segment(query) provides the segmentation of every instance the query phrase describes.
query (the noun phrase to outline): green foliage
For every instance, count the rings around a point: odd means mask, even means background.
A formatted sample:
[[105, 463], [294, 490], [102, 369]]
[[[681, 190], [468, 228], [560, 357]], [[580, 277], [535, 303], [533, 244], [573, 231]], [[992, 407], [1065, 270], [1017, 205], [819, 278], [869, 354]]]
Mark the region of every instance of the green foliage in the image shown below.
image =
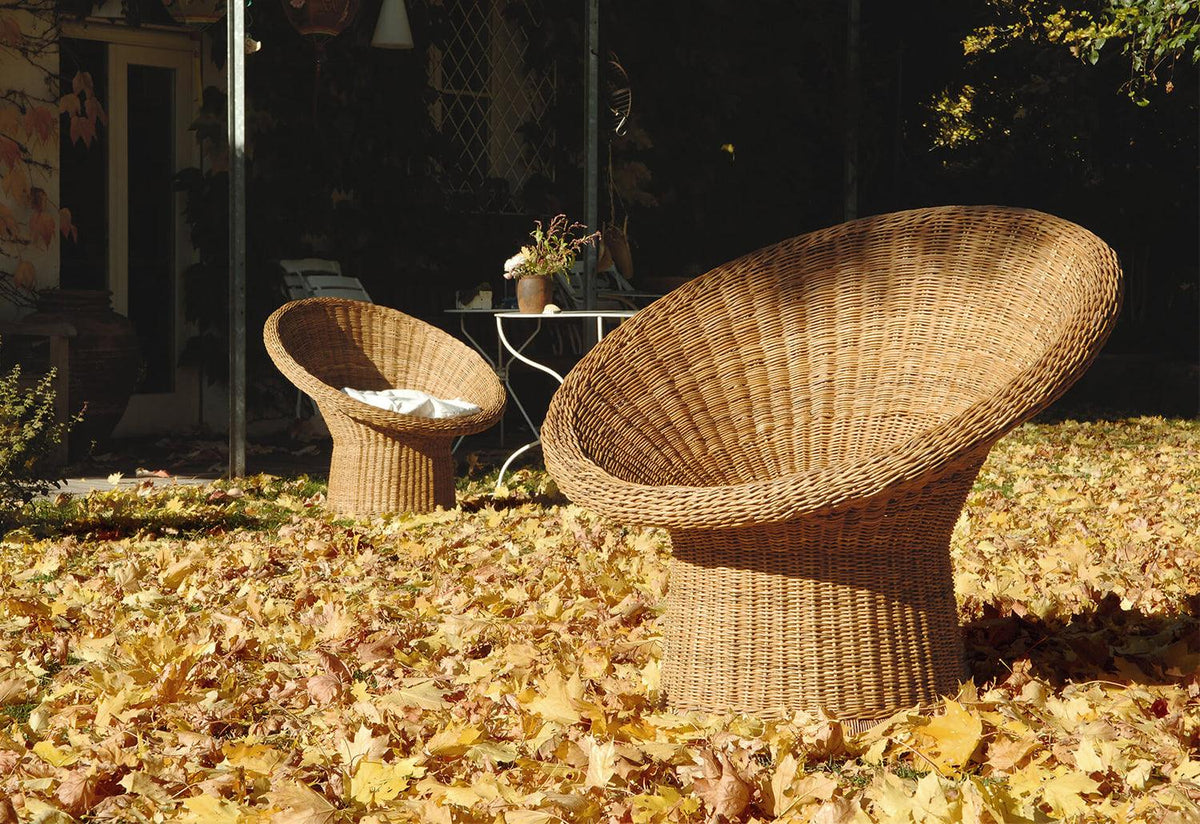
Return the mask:
[[505, 263], [505, 277], [518, 279], [526, 277], [551, 277], [558, 272], [569, 272], [582, 248], [596, 240], [600, 233], [579, 234], [587, 228], [581, 223], [569, 222], [564, 214], [557, 214], [545, 227], [541, 220], [535, 221], [536, 227], [530, 234], [533, 243], [521, 247], [520, 252]]
[[30, 388], [23, 388], [20, 383], [20, 366], [14, 366], [8, 373], [0, 376], [0, 523], [14, 507], [53, 487], [55, 482], [37, 475], [38, 463], [62, 442], [71, 422], [59, 423], [55, 421], [55, 393], [52, 387], [53, 369]]
[[148, 480], [134, 488], [136, 495], [126, 486], [78, 497], [64, 494], [35, 501], [23, 509], [20, 530], [9, 535], [10, 539], [21, 536], [28, 540], [72, 536], [88, 539], [114, 540], [125, 537], [153, 540], [163, 536], [184, 539], [221, 535], [235, 530], [274, 532], [300, 514], [311, 514], [324, 499], [325, 485], [305, 476], [289, 479], [260, 475], [232, 481], [218, 481], [209, 486], [174, 486], [156, 487]]
[[1075, 3], [1068, 6], [1044, 0], [988, 0], [997, 16], [995, 22], [979, 27], [962, 42], [967, 55], [995, 52], [1021, 41], [1066, 47], [1076, 58], [1097, 64], [1105, 47], [1115, 43], [1129, 60], [1129, 76], [1125, 89], [1139, 105], [1149, 104], [1148, 91], [1161, 82], [1168, 93], [1173, 90], [1172, 73], [1177, 60], [1200, 62], [1200, 0], [1103, 0], [1098, 3]]

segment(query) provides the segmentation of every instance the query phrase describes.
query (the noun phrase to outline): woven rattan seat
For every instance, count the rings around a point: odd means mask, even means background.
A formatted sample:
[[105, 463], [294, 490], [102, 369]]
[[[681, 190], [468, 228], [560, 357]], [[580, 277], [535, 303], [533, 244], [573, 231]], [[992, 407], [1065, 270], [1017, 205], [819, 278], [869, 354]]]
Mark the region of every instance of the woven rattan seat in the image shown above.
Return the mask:
[[[454, 468], [450, 445], [456, 437], [481, 431], [499, 421], [507, 398], [494, 372], [476, 352], [441, 330], [393, 309], [358, 301], [330, 298], [312, 298], [287, 303], [270, 315], [263, 330], [266, 349], [282, 373], [316, 402], [333, 436], [328, 503], [337, 512], [360, 515], [393, 512], [420, 512], [455, 505]], [[478, 413], [455, 418], [433, 419], [400, 414], [357, 402], [341, 391], [345, 387], [370, 390], [393, 388], [417, 389], [439, 398], [463, 398], [481, 407]]]
[[1044, 408], [1082, 374], [1106, 338], [1119, 310], [1121, 279], [1116, 256], [1099, 238], [1072, 223], [1034, 211], [995, 207], [943, 207], [872, 217], [796, 237], [723, 265], [651, 305], [603, 340], [571, 372], [553, 399], [541, 433], [547, 467], [572, 500], [623, 522], [667, 527], [674, 547], [665, 626], [663, 684], [673, 708], [776, 716], [795, 710], [822, 711], [856, 725], [954, 693], [965, 672], [948, 546], [960, 509], [991, 446], [1006, 432]]

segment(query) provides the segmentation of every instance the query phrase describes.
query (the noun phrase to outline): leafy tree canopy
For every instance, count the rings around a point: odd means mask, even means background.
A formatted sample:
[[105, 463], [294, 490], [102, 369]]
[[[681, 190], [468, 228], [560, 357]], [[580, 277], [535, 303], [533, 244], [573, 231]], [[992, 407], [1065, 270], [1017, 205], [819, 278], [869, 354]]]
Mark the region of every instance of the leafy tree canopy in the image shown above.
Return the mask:
[[1169, 94], [1173, 89], [1173, 74], [1176, 63], [1190, 58], [1192, 63], [1200, 62], [1200, 0], [1097, 0], [1064, 4], [1043, 0], [988, 0], [997, 18], [994, 22], [978, 27], [962, 41], [967, 56], [999, 51], [1019, 42], [1065, 47], [1076, 57], [1094, 64], [1099, 62], [1103, 49], [1117, 47], [1129, 60], [1129, 76], [1125, 89], [1140, 106], [1150, 103], [1148, 93], [1160, 83]]

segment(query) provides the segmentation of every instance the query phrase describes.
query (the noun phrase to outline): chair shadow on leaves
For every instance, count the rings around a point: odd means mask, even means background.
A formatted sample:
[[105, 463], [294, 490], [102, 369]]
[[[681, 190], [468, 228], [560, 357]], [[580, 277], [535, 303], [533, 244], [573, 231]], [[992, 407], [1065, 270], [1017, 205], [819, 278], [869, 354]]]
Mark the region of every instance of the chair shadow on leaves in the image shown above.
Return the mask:
[[1095, 680], [1144, 685], [1173, 685], [1200, 679], [1200, 593], [1191, 593], [1181, 611], [1151, 615], [1140, 610], [1123, 610], [1118, 596], [1111, 593], [1098, 602], [1094, 611], [1061, 619], [1040, 619], [1031, 615], [1023, 617], [988, 605], [983, 616], [962, 626], [969, 670], [976, 684], [1005, 681], [1015, 669], [1028, 670], [1028, 674], [1059, 688], [1068, 681], [1079, 682]]

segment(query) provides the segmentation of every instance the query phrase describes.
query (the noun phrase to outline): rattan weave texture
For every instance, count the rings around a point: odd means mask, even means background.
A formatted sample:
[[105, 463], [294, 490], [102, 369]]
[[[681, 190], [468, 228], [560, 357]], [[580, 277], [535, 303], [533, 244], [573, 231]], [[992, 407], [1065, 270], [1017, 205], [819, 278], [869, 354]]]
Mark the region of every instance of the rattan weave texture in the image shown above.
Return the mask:
[[871, 217], [793, 238], [723, 265], [651, 305], [603, 340], [572, 371], [553, 399], [541, 433], [547, 468], [571, 499], [622, 521], [669, 528], [673, 544], [663, 678], [669, 701], [676, 708], [778, 715], [801, 708], [858, 723], [953, 692], [964, 672], [948, 548], [951, 531], [975, 477], [993, 442], [1057, 398], [1090, 364], [1117, 319], [1122, 282], [1116, 256], [1101, 240], [1079, 226], [1039, 212], [1001, 207], [940, 207]]
[[[499, 421], [507, 398], [495, 373], [477, 353], [444, 331], [393, 309], [358, 301], [327, 298], [311, 298], [287, 303], [269, 316], [263, 332], [267, 351], [284, 376], [315, 400], [331, 432], [334, 445], [329, 478], [329, 506], [339, 512], [362, 515], [392, 512], [424, 512], [439, 506], [454, 507], [455, 497], [451, 444], [456, 437], [481, 431]], [[355, 401], [340, 390], [344, 387], [372, 390], [391, 388], [417, 389], [442, 398], [463, 398], [481, 407], [479, 412], [458, 418], [428, 419], [395, 413]]]

